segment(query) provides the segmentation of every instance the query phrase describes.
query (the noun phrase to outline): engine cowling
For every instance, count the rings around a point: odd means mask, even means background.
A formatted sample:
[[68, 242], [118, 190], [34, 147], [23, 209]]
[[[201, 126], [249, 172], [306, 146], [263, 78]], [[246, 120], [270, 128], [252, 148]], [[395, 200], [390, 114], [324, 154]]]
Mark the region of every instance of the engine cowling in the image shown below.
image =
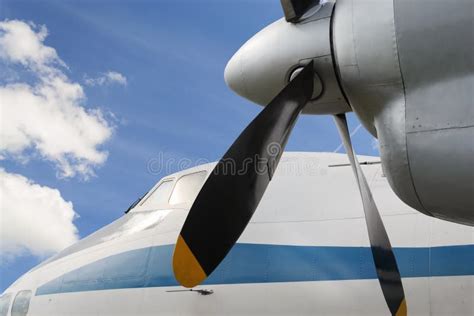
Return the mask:
[[474, 32], [473, 23], [474, 2], [469, 0], [445, 1], [406, 1], [402, 0], [368, 1], [338, 0], [332, 22], [335, 59], [342, 86], [352, 107], [368, 130], [378, 137], [384, 170], [391, 185], [398, 196], [409, 205], [426, 214], [464, 224], [474, 225], [474, 73]]

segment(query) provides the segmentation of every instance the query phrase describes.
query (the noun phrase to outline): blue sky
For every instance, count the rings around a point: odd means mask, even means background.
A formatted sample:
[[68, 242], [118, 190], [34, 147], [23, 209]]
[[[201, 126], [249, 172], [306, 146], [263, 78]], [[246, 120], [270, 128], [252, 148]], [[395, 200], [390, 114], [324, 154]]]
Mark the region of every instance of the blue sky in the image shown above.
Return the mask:
[[[71, 81], [81, 84], [87, 98], [82, 107], [101, 109], [114, 129], [113, 134], [100, 148], [108, 153], [107, 161], [94, 168], [95, 176], [86, 179], [79, 177], [59, 177], [54, 164], [33, 154], [27, 161], [11, 158], [0, 160], [1, 167], [10, 173], [19, 174], [43, 186], [58, 189], [64, 201], [71, 201], [78, 217], [74, 220], [80, 239], [121, 216], [130, 203], [146, 191], [166, 173], [178, 170], [183, 167], [175, 163], [167, 171], [149, 172], [149, 162], [161, 156], [175, 159], [188, 158], [195, 164], [199, 159], [218, 160], [232, 142], [259, 111], [259, 107], [239, 97], [227, 88], [223, 79], [224, 67], [231, 56], [245, 41], [262, 28], [282, 16], [279, 1], [220, 0], [100, 1], [46, 1], [0, 0], [0, 20], [15, 19], [46, 26], [49, 32], [43, 43], [55, 49], [59, 57], [68, 67], [63, 71]], [[287, 146], [288, 151], [333, 151], [341, 143], [331, 117], [302, 116], [299, 120]], [[45, 258], [26, 253], [2, 261], [0, 267], [0, 292], [18, 277]], [[98, 77], [108, 71], [116, 71], [126, 77], [128, 84], [85, 85], [86, 79]], [[372, 146], [372, 138], [363, 128], [352, 138], [358, 154], [378, 155]], [[349, 120], [351, 131], [359, 124], [352, 114]], [[28, 75], [15, 68], [20, 80], [28, 81]]]

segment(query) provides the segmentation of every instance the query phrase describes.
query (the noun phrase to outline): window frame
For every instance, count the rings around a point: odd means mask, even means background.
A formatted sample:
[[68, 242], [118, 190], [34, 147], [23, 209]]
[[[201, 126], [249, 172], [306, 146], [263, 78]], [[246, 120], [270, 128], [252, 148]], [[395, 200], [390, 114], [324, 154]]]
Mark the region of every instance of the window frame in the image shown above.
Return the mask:
[[164, 178], [153, 188], [150, 191], [139, 203], [138, 205], [133, 208], [137, 208], [137, 206], [141, 209], [143, 209], [141, 211], [149, 210], [153, 210], [152, 208], [148, 209], [145, 204], [154, 193], [166, 182], [170, 182], [171, 184], [171, 189], [168, 198], [163, 201], [166, 201], [162, 204], [167, 205], [169, 205], [169, 199], [173, 192], [176, 182], [174, 178]]
[[[175, 179], [175, 182], [172, 190], [168, 199], [168, 205], [175, 207], [181, 205], [192, 204], [189, 200], [187, 201], [182, 202], [178, 203], [171, 203], [171, 199], [174, 193], [175, 193], [176, 187], [182, 178], [194, 175], [194, 174], [203, 173], [205, 174], [203, 183], [201, 185], [201, 190], [202, 188], [202, 187], [206, 181], [209, 175], [208, 171], [204, 169], [200, 170], [198, 170], [190, 173], [184, 174], [179, 177]], [[199, 194], [199, 191], [196, 193]]]
[[[32, 297], [33, 297], [33, 292], [30, 290], [20, 290], [16, 294], [11, 307], [10, 315], [13, 316], [24, 316], [28, 315], [29, 310]], [[29, 298], [28, 296], [27, 300], [26, 310], [23, 314], [23, 311], [19, 312], [14, 310], [15, 306], [16, 302], [17, 304], [17, 299], [19, 298], [20, 294], [24, 294], [25, 293], [29, 294]], [[23, 296], [22, 299], [24, 299]]]

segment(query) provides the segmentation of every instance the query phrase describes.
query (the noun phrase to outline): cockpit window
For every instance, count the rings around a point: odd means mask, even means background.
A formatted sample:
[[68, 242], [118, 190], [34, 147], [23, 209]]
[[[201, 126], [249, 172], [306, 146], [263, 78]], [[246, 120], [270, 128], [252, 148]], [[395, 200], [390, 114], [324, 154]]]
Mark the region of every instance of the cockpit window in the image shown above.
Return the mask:
[[184, 203], [193, 203], [196, 197], [206, 178], [207, 172], [205, 171], [201, 171], [191, 174], [185, 175], [178, 179], [172, 194], [169, 200], [170, 205], [174, 205]]
[[28, 290], [24, 290], [26, 291], [19, 291], [14, 300], [11, 312], [11, 316], [26, 316], [28, 312], [30, 303], [31, 295], [32, 297], [32, 292]]
[[165, 180], [147, 197], [145, 201], [144, 201], [139, 205], [147, 209], [155, 209], [166, 204], [170, 195], [172, 188], [173, 181], [169, 180]]
[[7, 316], [12, 295], [10, 294], [5, 294], [0, 297], [0, 316]]

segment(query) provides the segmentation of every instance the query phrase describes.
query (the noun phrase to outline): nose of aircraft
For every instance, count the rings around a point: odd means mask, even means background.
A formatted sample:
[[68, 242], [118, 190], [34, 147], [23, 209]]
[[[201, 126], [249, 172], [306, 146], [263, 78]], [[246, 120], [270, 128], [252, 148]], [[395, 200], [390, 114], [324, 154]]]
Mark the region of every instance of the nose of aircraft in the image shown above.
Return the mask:
[[280, 19], [262, 30], [245, 43], [234, 55], [229, 61], [225, 69], [224, 76], [227, 85], [240, 96], [261, 105], [266, 105], [285, 87], [294, 71], [300, 68], [318, 56], [326, 56], [331, 54], [330, 47], [328, 23], [318, 20], [306, 23], [296, 24], [287, 23], [284, 19]]

